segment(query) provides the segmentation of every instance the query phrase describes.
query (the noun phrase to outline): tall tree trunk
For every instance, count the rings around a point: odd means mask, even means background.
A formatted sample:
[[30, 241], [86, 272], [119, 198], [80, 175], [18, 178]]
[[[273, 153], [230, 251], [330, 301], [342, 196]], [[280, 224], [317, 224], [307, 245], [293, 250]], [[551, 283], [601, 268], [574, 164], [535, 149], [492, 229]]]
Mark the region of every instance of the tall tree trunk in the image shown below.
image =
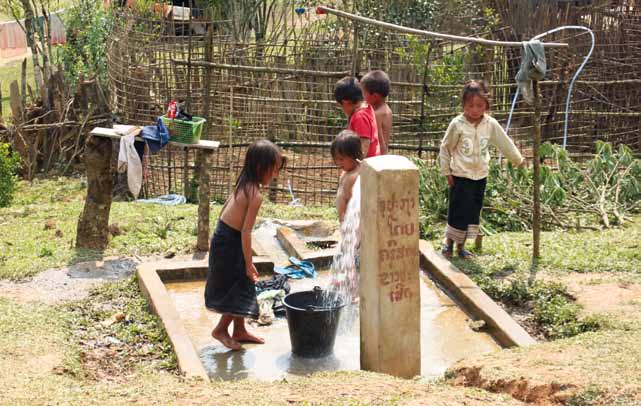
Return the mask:
[[52, 42], [52, 38], [51, 31], [52, 25], [51, 14], [45, 7], [43, 3], [41, 6], [41, 11], [46, 24], [46, 29], [43, 34], [45, 35], [44, 39], [47, 55], [48, 55], [49, 65], [53, 64], [54, 58], [53, 59]]
[[34, 25], [35, 15], [33, 8], [29, 0], [21, 0], [21, 1], [25, 15], [25, 23], [24, 27], [27, 40], [32, 52], [33, 63], [34, 67], [34, 74], [36, 87], [36, 91], [38, 94], [43, 85], [42, 69], [40, 65], [39, 54], [39, 49], [36, 40], [35, 29]]

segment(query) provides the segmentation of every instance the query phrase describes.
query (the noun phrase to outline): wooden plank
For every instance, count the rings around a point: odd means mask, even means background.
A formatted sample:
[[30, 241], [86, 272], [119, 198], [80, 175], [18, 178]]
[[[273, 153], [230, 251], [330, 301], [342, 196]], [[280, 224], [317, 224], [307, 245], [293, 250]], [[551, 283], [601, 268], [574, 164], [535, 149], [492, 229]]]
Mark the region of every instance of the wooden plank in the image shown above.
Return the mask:
[[[169, 140], [169, 144], [181, 147], [210, 150], [214, 150], [218, 148], [221, 142], [209, 140], [200, 140], [198, 144], [187, 144], [170, 141]], [[115, 131], [113, 128], [96, 127], [91, 131], [91, 135], [99, 137], [102, 137], [114, 139], [120, 139], [122, 136]], [[136, 137], [136, 141], [143, 141], [142, 137]]]
[[435, 252], [430, 243], [424, 240], [420, 240], [419, 245], [420, 263], [422, 268], [443, 287], [446, 292], [453, 296], [455, 300], [462, 304], [462, 307], [474, 317], [485, 321], [492, 335], [502, 347], [525, 347], [536, 343], [535, 339], [530, 336], [504, 309], [496, 303], [465, 274], [440, 255]]
[[152, 311], [160, 318], [175, 353], [179, 369], [187, 377], [195, 377], [208, 380], [208, 375], [199, 358], [198, 353], [192, 342], [180, 316], [173, 305], [172, 301], [166, 289], [157, 272], [163, 265], [159, 263], [147, 263], [139, 266], [137, 270], [138, 281], [140, 289], [143, 295], [147, 300]]
[[[21, 103], [22, 111], [26, 111], [26, 99], [27, 95], [26, 86], [27, 78], [26, 80], [27, 74], [27, 58], [25, 58], [22, 63], [21, 68]], [[32, 101], [33, 103], [33, 98]]]
[[14, 121], [14, 123], [22, 123], [23, 108], [22, 110], [21, 98], [18, 81], [15, 80], [10, 83], [10, 104]]

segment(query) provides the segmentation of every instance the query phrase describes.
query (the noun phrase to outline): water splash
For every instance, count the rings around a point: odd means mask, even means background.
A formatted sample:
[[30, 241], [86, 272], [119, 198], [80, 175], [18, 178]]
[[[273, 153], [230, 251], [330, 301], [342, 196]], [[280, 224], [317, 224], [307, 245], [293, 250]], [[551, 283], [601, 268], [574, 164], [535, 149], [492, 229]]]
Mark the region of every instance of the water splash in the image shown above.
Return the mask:
[[357, 263], [360, 246], [360, 202], [361, 198], [360, 175], [355, 181], [352, 192], [352, 196], [348, 204], [343, 222], [340, 227], [340, 239], [337, 252], [334, 256], [330, 272], [330, 283], [326, 290], [326, 302], [330, 304], [340, 300], [344, 303], [353, 303], [358, 297], [359, 276], [357, 267]]

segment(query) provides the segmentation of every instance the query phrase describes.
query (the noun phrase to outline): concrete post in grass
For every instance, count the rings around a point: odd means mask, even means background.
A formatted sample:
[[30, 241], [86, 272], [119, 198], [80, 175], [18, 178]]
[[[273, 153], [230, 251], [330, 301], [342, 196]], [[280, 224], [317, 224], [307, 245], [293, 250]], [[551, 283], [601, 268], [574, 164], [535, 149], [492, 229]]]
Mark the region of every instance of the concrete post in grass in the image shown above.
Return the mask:
[[360, 174], [361, 194], [360, 301], [360, 341], [361, 369], [409, 378], [419, 375], [421, 371], [420, 332], [419, 254], [418, 199], [419, 176], [417, 167], [403, 156], [384, 155], [364, 160]]

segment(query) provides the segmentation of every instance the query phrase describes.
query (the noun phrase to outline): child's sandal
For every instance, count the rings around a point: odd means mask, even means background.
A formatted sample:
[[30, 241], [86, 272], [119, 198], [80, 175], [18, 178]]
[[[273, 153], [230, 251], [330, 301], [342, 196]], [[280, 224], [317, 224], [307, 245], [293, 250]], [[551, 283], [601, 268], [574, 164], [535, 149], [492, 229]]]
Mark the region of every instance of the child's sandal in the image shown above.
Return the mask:
[[441, 254], [447, 259], [451, 259], [453, 255], [453, 249], [446, 244], [445, 243], [442, 247]]
[[466, 260], [474, 258], [474, 255], [469, 251], [464, 249], [460, 251], [458, 251], [458, 257]]

